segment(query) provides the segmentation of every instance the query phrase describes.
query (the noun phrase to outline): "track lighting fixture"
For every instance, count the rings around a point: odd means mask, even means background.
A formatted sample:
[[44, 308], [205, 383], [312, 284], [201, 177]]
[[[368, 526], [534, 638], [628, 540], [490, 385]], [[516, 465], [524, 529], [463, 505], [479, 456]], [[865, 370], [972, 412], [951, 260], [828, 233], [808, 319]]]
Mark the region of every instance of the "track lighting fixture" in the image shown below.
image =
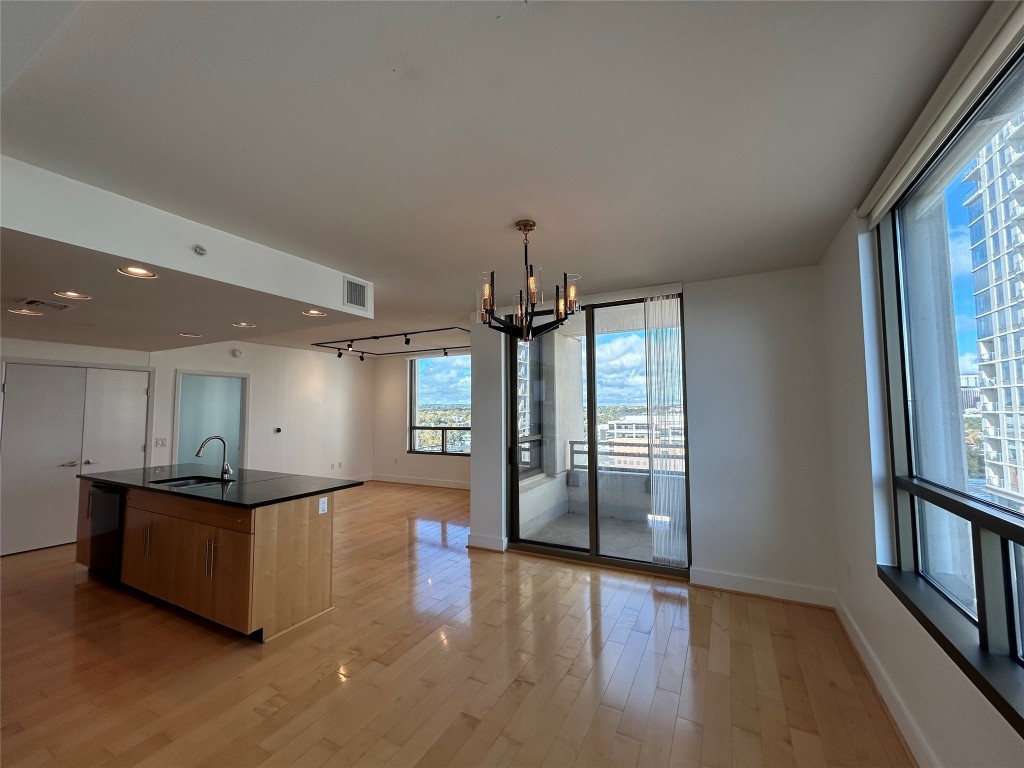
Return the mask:
[[361, 362], [365, 360], [365, 356], [362, 352], [361, 354], [360, 352], [359, 359]]
[[404, 343], [405, 345], [409, 345], [411, 344], [411, 340], [407, 334], [404, 338]]
[[448, 356], [448, 351], [445, 347], [445, 349], [443, 349], [443, 356], [446, 357]]
[[337, 358], [340, 359], [341, 359], [343, 355], [343, 351], [339, 349], [337, 354]]
[[348, 351], [352, 351], [353, 349], [353, 341], [348, 341], [347, 347]]

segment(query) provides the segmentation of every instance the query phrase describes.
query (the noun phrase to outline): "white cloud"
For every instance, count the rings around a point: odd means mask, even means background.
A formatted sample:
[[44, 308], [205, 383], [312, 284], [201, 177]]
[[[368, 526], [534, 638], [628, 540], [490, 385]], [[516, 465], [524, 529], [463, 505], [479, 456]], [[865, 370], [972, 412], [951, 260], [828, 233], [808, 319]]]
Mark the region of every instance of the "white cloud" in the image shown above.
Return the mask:
[[961, 374], [978, 374], [978, 358], [977, 353], [970, 352], [959, 355], [959, 369]]
[[970, 276], [972, 269], [972, 262], [970, 248], [970, 237], [968, 227], [964, 226], [952, 227], [948, 230], [948, 243], [952, 277]]

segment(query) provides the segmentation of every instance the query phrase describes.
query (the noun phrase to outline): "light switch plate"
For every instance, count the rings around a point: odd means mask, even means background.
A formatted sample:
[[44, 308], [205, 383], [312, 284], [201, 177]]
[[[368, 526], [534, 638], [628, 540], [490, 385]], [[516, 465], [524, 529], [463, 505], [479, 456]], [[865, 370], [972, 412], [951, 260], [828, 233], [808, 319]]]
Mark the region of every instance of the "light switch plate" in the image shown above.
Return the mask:
[[328, 497], [319, 497], [319, 514], [322, 515], [327, 514], [328, 508]]
[[159, 437], [155, 439], [155, 447], [167, 447], [167, 438], [161, 438]]

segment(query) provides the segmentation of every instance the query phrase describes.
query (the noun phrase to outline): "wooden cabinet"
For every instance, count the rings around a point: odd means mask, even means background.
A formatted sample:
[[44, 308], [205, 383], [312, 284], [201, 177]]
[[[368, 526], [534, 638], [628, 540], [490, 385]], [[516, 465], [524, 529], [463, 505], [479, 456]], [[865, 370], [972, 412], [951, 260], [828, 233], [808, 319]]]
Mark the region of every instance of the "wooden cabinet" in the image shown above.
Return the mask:
[[172, 514], [177, 511], [184, 515], [190, 511], [188, 503], [179, 510], [167, 505], [161, 507], [164, 512], [153, 512], [130, 504], [140, 500], [138, 492], [133, 492], [126, 507], [121, 577], [123, 583], [246, 634], [255, 630], [250, 624], [251, 582], [253, 547], [253, 535], [201, 523]]
[[321, 512], [320, 497], [314, 496], [253, 509], [244, 509], [206, 501], [132, 489], [128, 493], [124, 520], [121, 580], [126, 584], [246, 634], [262, 629], [264, 641], [332, 609], [331, 582], [334, 497], [328, 494], [326, 508]]

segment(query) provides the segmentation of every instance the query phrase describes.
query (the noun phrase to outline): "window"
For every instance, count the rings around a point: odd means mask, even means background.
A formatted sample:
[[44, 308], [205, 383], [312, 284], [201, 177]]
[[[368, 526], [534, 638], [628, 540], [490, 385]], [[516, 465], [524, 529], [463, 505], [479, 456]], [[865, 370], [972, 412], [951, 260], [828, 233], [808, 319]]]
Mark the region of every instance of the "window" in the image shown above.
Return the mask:
[[[1008, 283], [1005, 269], [1024, 257], [1024, 244], [1014, 222], [1017, 205], [997, 205], [1002, 188], [1024, 203], [1024, 187], [1007, 184], [1024, 152], [1024, 66], [1017, 66], [990, 95], [952, 142], [926, 170], [879, 228], [892, 426], [892, 459], [895, 479], [897, 566], [879, 565], [879, 575], [966, 674], [1020, 733], [1024, 734], [1024, 600], [1021, 595], [1024, 534], [1024, 496], [1019, 469], [1018, 427], [1024, 408], [1024, 368], [1014, 355], [1011, 332], [1019, 339], [1024, 317], [1024, 296]], [[962, 381], [978, 381], [981, 397], [965, 399], [961, 392]], [[980, 217], [979, 199], [993, 207]], [[984, 261], [985, 243], [992, 261]]]
[[469, 455], [471, 446], [471, 359], [468, 354], [443, 357], [414, 359], [410, 361], [410, 421], [409, 452], [420, 453]]

